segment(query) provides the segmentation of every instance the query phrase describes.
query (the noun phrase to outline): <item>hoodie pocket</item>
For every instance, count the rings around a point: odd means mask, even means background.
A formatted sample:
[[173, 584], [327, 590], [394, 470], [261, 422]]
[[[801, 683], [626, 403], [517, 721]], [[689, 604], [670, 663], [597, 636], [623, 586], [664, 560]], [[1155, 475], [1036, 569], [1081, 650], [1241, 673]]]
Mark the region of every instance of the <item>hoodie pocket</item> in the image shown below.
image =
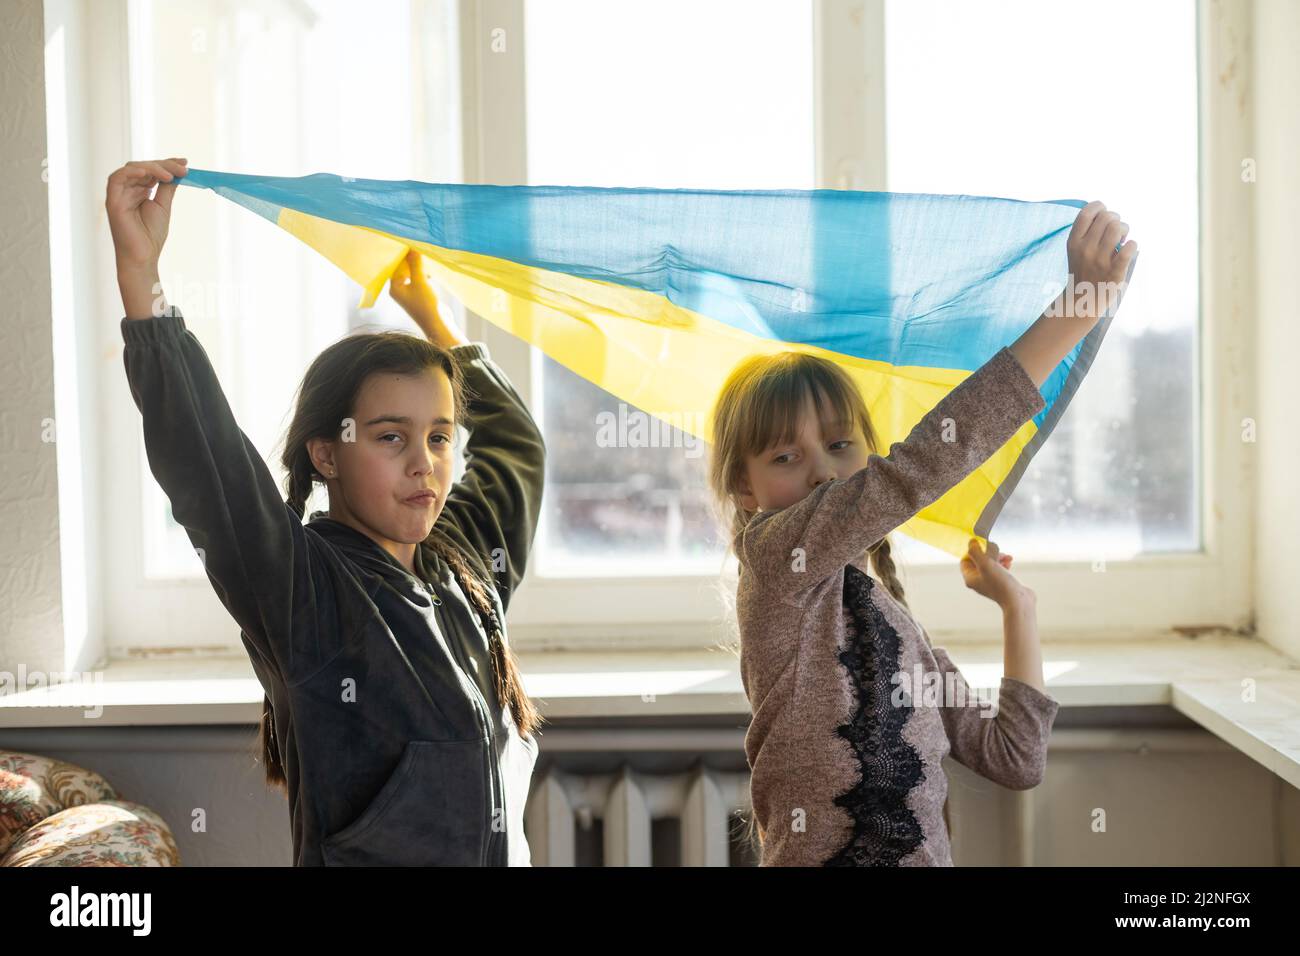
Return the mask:
[[322, 839], [322, 855], [327, 866], [482, 866], [490, 814], [486, 786], [488, 740], [474, 739], [463, 741], [408, 741], [397, 767], [359, 817], [348, 826]]

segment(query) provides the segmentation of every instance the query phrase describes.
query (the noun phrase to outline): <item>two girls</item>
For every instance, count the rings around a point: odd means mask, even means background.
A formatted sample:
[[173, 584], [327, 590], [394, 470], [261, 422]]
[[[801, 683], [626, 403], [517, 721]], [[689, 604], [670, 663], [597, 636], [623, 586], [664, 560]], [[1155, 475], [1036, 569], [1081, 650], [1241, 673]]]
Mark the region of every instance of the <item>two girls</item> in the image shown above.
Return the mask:
[[[504, 611], [524, 569], [540, 504], [545, 446], [525, 406], [481, 344], [465, 344], [442, 327], [416, 269], [393, 291], [433, 342], [397, 333], [349, 336], [321, 353], [304, 377], [283, 460], [289, 475], [289, 501], [282, 500], [261, 458], [236, 424], [205, 354], [177, 311], [155, 301], [158, 260], [183, 159], [128, 164], [109, 177], [107, 205], [117, 256], [127, 377], [143, 418], [150, 465], [234, 619], [266, 694], [264, 725], [268, 777], [288, 786], [295, 863], [527, 863], [521, 814], [537, 749], [530, 735], [537, 722], [504, 637]], [[1002, 785], [1023, 790], [1039, 783], [1057, 703], [1044, 690], [1032, 592], [1010, 577], [1010, 558], [973, 546], [961, 566], [967, 585], [1002, 606], [1005, 626], [1005, 669], [996, 719], [944, 698], [935, 706], [893, 695], [895, 674], [938, 673], [971, 698], [958, 669], [909, 614], [890, 554], [888, 534], [970, 474], [1045, 406], [1039, 387], [1101, 316], [1073, 308], [1053, 310], [954, 389], [882, 458], [862, 397], [837, 365], [793, 352], [744, 362], [727, 381], [717, 404], [710, 478], [717, 500], [733, 511], [731, 540], [740, 562], [741, 673], [754, 716], [744, 742], [765, 865], [951, 865], [941, 760], [947, 754]], [[1092, 202], [1079, 213], [1068, 243], [1072, 295], [1083, 288], [1125, 285], [1137, 250], [1119, 216]], [[467, 414], [473, 423], [464, 480], [451, 485], [450, 445]], [[328, 488], [331, 508], [302, 523], [306, 495], [317, 480]]]

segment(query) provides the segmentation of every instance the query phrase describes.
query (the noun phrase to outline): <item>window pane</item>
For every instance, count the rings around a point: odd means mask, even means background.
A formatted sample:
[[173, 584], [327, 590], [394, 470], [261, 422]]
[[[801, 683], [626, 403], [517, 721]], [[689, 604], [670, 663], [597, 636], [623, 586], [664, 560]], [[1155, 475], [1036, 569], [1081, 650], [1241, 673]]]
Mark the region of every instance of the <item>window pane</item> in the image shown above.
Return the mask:
[[[528, 181], [533, 184], [683, 188], [813, 188], [812, 5], [784, 0], [709, 2], [604, 3], [570, 0], [562, 4], [526, 3]], [[642, 413], [543, 356], [542, 413], [549, 448], [546, 501], [537, 547], [542, 574], [635, 574], [717, 572], [723, 553], [704, 480], [706, 449], [688, 435], [644, 429], [658, 439], [645, 448], [632, 427], [617, 429], [629, 439], [620, 447], [603, 447], [601, 423], [631, 422]]]
[[[296, 175], [324, 172], [378, 178], [458, 179], [462, 172], [449, 164], [455, 123], [448, 107], [455, 97], [443, 51], [455, 34], [447, 3], [414, 5], [408, 0], [381, 0], [363, 5], [343, 0], [310, 0], [286, 5], [216, 0], [178, 4], [132, 0], [131, 9], [133, 156], [186, 156], [193, 167], [257, 174]], [[206, 190], [179, 189], [161, 276], [169, 300], [179, 306], [213, 362], [239, 424], [265, 458], [281, 489], [280, 441], [291, 416], [294, 391], [315, 354], [355, 327], [416, 328], [385, 292], [371, 310], [357, 310], [360, 288], [320, 255], [274, 225]], [[202, 576], [201, 567], [165, 496], [142, 463], [145, 576], [152, 578]], [[319, 490], [307, 505], [308, 511], [329, 506]]]
[[[976, 194], [1035, 200], [1099, 199], [1120, 212], [1142, 250], [1132, 284], [1088, 376], [1042, 450], [1037, 454], [997, 522], [992, 538], [1018, 557], [1087, 559], [1120, 558], [1146, 552], [1199, 549], [1198, 496], [1198, 225], [1196, 4], [1180, 0], [1053, 2], [1007, 0], [994, 4], [952, 0], [886, 0], [887, 188], [894, 191]], [[930, 560], [939, 553], [899, 534], [895, 540], [908, 560]]]

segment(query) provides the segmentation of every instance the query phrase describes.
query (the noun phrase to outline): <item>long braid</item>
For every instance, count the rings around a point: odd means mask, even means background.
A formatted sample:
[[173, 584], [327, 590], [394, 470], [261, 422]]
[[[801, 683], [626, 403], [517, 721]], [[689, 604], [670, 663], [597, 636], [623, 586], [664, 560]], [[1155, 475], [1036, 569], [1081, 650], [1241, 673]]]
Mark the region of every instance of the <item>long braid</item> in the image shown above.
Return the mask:
[[462, 590], [468, 596], [489, 636], [494, 682], [499, 701], [508, 706], [519, 734], [526, 738], [542, 725], [543, 719], [524, 690], [517, 658], [505, 640], [503, 627], [482, 577], [472, 569], [460, 549], [435, 528], [427, 539], [437, 554], [447, 562]]
[[[259, 733], [260, 741], [259, 749], [262, 754], [268, 785], [281, 789], [287, 797], [287, 780], [285, 775], [275, 726], [273, 705], [268, 695], [264, 695]], [[301, 519], [304, 517], [306, 504], [311, 492], [313, 483], [312, 475], [314, 470], [304, 449], [301, 456], [306, 466], [295, 460], [286, 480], [289, 494], [285, 505]]]
[[[871, 566], [892, 596], [904, 607], [910, 610], [904, 595], [904, 590], [897, 577], [895, 564], [892, 558], [891, 545], [887, 536], [869, 551]], [[952, 831], [950, 819], [948, 800], [946, 796], [943, 808], [943, 819], [950, 835]]]
[[310, 464], [310, 460], [304, 452], [304, 456], [307, 460], [306, 468], [294, 467], [287, 476], [288, 494], [286, 505], [301, 519], [305, 517], [305, 511], [306, 503], [311, 494], [314, 482], [312, 475], [314, 470]]
[[891, 595], [902, 605], [910, 610], [905, 598], [903, 587], [897, 577], [896, 568], [892, 555], [892, 548], [888, 535], [869, 550], [870, 562], [873, 569]]

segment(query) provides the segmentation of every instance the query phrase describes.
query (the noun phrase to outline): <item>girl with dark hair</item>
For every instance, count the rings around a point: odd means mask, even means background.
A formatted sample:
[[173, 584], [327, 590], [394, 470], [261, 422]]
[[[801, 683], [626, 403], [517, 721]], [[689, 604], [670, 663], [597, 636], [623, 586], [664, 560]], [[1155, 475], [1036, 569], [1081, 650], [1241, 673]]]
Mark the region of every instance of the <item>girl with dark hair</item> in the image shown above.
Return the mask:
[[[184, 159], [129, 163], [109, 176], [106, 203], [124, 309], [124, 363], [133, 398], [141, 411], [149, 466], [198, 552], [215, 591], [238, 625], [256, 675], [265, 690], [259, 743], [268, 781], [288, 794], [295, 865], [528, 865], [522, 816], [538, 748], [532, 733], [542, 721], [526, 694], [505, 631], [505, 612], [524, 571], [540, 512], [546, 448], [526, 405], [481, 343], [469, 343], [441, 322], [414, 250], [395, 274], [389, 291], [428, 336], [428, 340], [396, 331], [349, 335], [321, 352], [302, 379], [283, 451], [288, 500], [282, 499], [261, 456], [236, 424], [207, 355], [176, 309], [159, 293], [158, 264]], [[452, 483], [457, 425], [469, 428], [464, 475]], [[302, 519], [315, 482], [327, 488], [330, 508]]]

